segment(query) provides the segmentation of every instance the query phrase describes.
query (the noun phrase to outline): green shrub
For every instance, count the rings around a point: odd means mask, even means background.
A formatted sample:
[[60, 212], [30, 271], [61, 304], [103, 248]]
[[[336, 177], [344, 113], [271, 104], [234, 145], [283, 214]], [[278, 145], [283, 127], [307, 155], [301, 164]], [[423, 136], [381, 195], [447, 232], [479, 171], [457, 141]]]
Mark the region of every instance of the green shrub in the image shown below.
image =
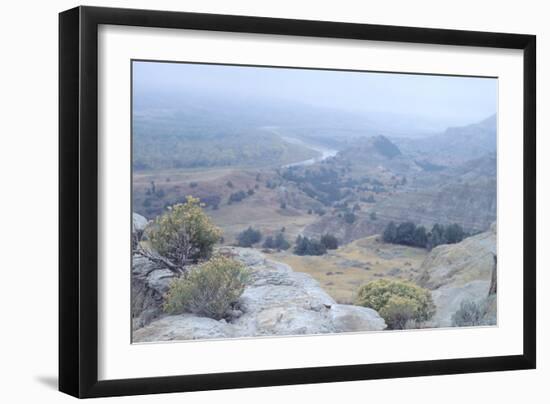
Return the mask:
[[406, 282], [381, 279], [367, 283], [359, 289], [355, 304], [376, 310], [384, 319], [390, 329], [403, 329], [409, 322], [421, 323], [430, 319], [435, 314], [435, 306], [432, 299], [430, 291]]
[[207, 258], [211, 255], [213, 246], [220, 239], [221, 230], [215, 226], [204, 212], [198, 198], [188, 197], [186, 203], [173, 205], [168, 211], [156, 219], [148, 234], [151, 245], [158, 253], [177, 265], [182, 266], [192, 261]]
[[199, 265], [185, 277], [178, 278], [173, 281], [165, 297], [164, 310], [169, 313], [174, 314], [188, 312], [218, 320], [224, 317], [232, 303], [236, 302], [243, 292], [249, 276], [248, 272], [242, 264], [232, 259], [221, 256], [215, 256], [208, 261]]
[[411, 322], [416, 323], [416, 318], [419, 308], [419, 304], [416, 300], [406, 297], [395, 295], [390, 297], [385, 306], [381, 308], [379, 313], [385, 320], [389, 328], [394, 329], [405, 329]]

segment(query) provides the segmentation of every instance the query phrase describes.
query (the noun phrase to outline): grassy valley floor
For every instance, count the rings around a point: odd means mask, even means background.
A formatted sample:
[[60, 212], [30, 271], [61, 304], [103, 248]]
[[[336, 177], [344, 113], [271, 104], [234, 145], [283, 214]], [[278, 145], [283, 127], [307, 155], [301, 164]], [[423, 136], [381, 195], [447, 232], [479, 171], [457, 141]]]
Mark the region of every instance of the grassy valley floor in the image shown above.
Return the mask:
[[357, 291], [360, 286], [372, 280], [382, 278], [414, 281], [419, 273], [419, 268], [428, 253], [425, 249], [382, 243], [378, 235], [360, 239], [334, 250], [323, 256], [295, 256], [291, 251], [274, 253], [270, 255], [274, 260], [283, 262], [291, 266], [293, 270], [308, 273], [318, 281], [322, 287], [339, 303], [348, 304], [353, 303]]

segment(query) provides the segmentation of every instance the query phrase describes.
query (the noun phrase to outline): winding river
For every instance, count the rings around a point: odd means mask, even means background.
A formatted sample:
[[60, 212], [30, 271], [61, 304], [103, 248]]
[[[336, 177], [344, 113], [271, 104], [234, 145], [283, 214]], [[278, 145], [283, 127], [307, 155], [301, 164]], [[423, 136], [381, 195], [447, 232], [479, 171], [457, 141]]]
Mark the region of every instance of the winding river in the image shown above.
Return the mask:
[[308, 148], [317, 151], [322, 155], [316, 157], [292, 163], [281, 166], [284, 168], [303, 166], [308, 166], [322, 161], [335, 156], [338, 152], [338, 150], [332, 149], [322, 146], [312, 144], [304, 142], [300, 139], [290, 137], [282, 136], [280, 137], [288, 143], [293, 144], [301, 145]]
[[278, 136], [286, 142], [290, 144], [300, 145], [320, 153], [320, 156], [292, 163], [286, 164], [281, 166], [282, 168], [286, 168], [304, 166], [308, 166], [322, 161], [335, 156], [338, 152], [338, 150], [330, 148], [316, 144], [309, 143], [295, 137], [285, 136], [280, 133], [277, 127], [273, 126], [265, 126], [261, 128], [273, 133]]

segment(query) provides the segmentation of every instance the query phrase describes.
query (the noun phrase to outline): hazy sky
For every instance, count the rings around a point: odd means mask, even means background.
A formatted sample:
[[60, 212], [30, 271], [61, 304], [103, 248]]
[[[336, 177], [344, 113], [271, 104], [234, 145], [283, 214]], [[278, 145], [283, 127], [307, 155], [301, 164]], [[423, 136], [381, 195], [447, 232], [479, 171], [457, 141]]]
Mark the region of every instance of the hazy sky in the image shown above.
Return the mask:
[[497, 109], [497, 79], [383, 73], [329, 71], [294, 69], [210, 65], [196, 64], [145, 62], [133, 62], [134, 88], [135, 92], [199, 92], [227, 97], [254, 97], [293, 101], [315, 106], [327, 107], [356, 112], [382, 112], [427, 120], [447, 126], [458, 126], [477, 122], [495, 113]]

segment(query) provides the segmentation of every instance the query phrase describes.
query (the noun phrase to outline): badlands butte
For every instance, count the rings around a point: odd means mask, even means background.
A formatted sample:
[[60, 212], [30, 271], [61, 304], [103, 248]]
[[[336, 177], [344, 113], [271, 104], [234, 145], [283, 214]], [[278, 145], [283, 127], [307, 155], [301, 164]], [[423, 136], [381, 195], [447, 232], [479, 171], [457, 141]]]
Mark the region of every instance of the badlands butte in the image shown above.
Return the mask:
[[[200, 199], [203, 211], [222, 234], [212, 251], [240, 262], [251, 273], [243, 292], [223, 318], [215, 319], [187, 312], [171, 314], [162, 309], [175, 273], [157, 261], [134, 253], [132, 268], [132, 317], [134, 342], [279, 335], [320, 334], [338, 332], [380, 331], [390, 328], [382, 315], [375, 308], [356, 304], [361, 286], [377, 280], [402, 281], [428, 291], [434, 306], [433, 315], [414, 328], [449, 327], [457, 325], [456, 313], [470, 303], [479, 319], [471, 325], [495, 325], [497, 284], [496, 217], [497, 204], [496, 117], [428, 136], [414, 138], [369, 132], [351, 135], [325, 134], [306, 127], [258, 126], [253, 129], [193, 138], [189, 149], [181, 149], [186, 137], [164, 137], [161, 144], [151, 149], [154, 135], [138, 128], [155, 126], [148, 115], [147, 122], [136, 121], [137, 132], [134, 137], [133, 197], [133, 229], [144, 236], [141, 243], [150, 247], [146, 234], [156, 226], [155, 220], [172, 205], [185, 202], [188, 196]], [[427, 233], [410, 241], [387, 238], [389, 224], [398, 226], [409, 222]], [[314, 253], [299, 250], [304, 239], [318, 241], [328, 234], [337, 240], [337, 247]], [[460, 228], [460, 237], [432, 243], [434, 226]], [[274, 243], [276, 239], [285, 240], [285, 246]]]

